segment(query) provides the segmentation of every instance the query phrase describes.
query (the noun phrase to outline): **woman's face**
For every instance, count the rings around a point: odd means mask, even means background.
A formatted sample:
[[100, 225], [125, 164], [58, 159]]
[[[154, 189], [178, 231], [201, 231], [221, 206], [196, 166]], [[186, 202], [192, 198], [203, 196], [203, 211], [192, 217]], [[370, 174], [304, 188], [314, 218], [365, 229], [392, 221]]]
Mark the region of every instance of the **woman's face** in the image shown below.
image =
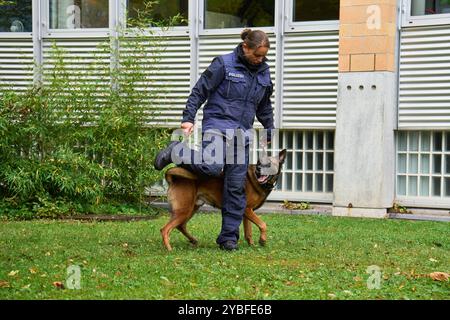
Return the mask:
[[266, 56], [268, 52], [269, 48], [261, 46], [256, 49], [252, 49], [245, 43], [243, 43], [243, 49], [245, 57], [248, 61], [250, 64], [255, 65], [261, 64]]

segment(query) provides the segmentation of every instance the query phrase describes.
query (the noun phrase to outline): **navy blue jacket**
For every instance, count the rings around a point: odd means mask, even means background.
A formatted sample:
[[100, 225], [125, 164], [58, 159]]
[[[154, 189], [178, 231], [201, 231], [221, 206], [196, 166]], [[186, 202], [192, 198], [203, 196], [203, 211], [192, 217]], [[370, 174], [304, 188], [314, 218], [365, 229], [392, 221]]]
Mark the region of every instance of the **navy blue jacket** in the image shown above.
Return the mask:
[[266, 129], [274, 129], [273, 110], [270, 98], [273, 92], [273, 85], [271, 81], [268, 63], [263, 62], [257, 70], [252, 72], [239, 59], [237, 46], [232, 53], [216, 57], [200, 78], [192, 90], [183, 113], [183, 122], [189, 122], [194, 123], [196, 113], [203, 103], [208, 100], [204, 108], [204, 115], [202, 123], [202, 130], [215, 129], [223, 132], [227, 129], [235, 129], [239, 128], [247, 130], [253, 127], [255, 115]]

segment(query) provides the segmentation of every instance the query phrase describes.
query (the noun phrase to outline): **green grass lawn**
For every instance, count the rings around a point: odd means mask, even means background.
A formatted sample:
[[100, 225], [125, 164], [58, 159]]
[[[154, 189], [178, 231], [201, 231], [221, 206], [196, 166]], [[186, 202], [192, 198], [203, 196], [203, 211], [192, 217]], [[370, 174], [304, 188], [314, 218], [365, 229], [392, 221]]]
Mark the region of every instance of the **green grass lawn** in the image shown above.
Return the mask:
[[[196, 214], [188, 226], [200, 244], [193, 248], [177, 230], [173, 231], [171, 241], [174, 250], [169, 253], [162, 246], [159, 230], [169, 219], [164, 215], [154, 220], [135, 222], [87, 222], [42, 220], [15, 222], [0, 222], [0, 299], [450, 299], [450, 281], [435, 281], [426, 275], [437, 271], [450, 273], [450, 227], [449, 223], [394, 220], [385, 220], [273, 214], [261, 216], [268, 224], [268, 241], [266, 247], [250, 247], [241, 240], [239, 252], [225, 252], [218, 249], [215, 240], [220, 228], [221, 219], [219, 214]], [[81, 273], [80, 290], [67, 288], [67, 268], [72, 265], [79, 266]], [[367, 273], [367, 267], [376, 265], [381, 269], [380, 289], [368, 289], [368, 283], [375, 284], [376, 274]], [[63, 283], [66, 288], [58, 288], [53, 282]], [[258, 239], [259, 231], [254, 227], [254, 239]]]

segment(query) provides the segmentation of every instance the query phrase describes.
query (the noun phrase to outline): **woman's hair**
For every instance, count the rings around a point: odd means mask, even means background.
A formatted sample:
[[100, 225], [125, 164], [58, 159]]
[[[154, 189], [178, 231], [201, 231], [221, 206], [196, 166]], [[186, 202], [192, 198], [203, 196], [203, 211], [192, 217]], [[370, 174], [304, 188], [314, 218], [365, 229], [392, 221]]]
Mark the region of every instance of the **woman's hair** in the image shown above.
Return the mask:
[[258, 30], [244, 29], [241, 33], [241, 39], [242, 39], [244, 43], [246, 43], [248, 47], [252, 49], [256, 49], [260, 47], [263, 47], [270, 48], [270, 44], [269, 39], [267, 35], [264, 31]]

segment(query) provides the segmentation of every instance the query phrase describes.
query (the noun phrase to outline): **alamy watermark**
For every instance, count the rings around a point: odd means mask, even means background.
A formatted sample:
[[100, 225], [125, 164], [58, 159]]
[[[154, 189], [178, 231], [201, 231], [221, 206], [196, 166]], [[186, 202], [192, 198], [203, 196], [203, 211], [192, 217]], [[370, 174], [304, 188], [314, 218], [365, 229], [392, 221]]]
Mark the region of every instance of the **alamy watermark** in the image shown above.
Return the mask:
[[66, 27], [69, 29], [77, 29], [81, 27], [81, 10], [79, 6], [75, 5], [68, 5], [66, 9], [67, 16], [66, 23]]
[[371, 5], [367, 7], [366, 12], [369, 16], [366, 21], [367, 28], [370, 30], [380, 30], [381, 28], [381, 7], [378, 5]]
[[66, 270], [67, 277], [66, 280], [66, 286], [68, 289], [77, 290], [81, 289], [81, 270], [80, 266], [76, 265], [70, 265]]
[[368, 6], [366, 12], [369, 16], [366, 21], [367, 27], [370, 30], [380, 30], [381, 28], [381, 10], [380, 6], [376, 5], [370, 5], [372, 6]]
[[182, 129], [175, 129], [172, 134], [171, 141], [180, 141], [180, 143], [173, 147], [171, 154], [172, 162], [176, 164], [201, 164], [214, 165], [237, 164], [245, 164], [249, 153], [250, 147], [258, 143], [261, 150], [258, 154], [258, 161], [262, 164], [261, 169], [261, 174], [266, 175], [275, 175], [278, 171], [278, 166], [270, 162], [270, 158], [267, 155], [267, 148], [274, 140], [278, 138], [278, 132], [274, 129], [270, 130], [262, 129], [258, 130], [252, 129], [247, 130], [239, 129], [229, 129], [223, 130], [211, 129], [203, 131], [199, 139], [202, 143], [202, 147], [196, 150], [190, 145], [187, 137]]
[[382, 288], [381, 287], [382, 272], [380, 267], [376, 265], [371, 265], [366, 269], [366, 273], [370, 274], [370, 275], [367, 280], [367, 286], [369, 290], [378, 289]]

